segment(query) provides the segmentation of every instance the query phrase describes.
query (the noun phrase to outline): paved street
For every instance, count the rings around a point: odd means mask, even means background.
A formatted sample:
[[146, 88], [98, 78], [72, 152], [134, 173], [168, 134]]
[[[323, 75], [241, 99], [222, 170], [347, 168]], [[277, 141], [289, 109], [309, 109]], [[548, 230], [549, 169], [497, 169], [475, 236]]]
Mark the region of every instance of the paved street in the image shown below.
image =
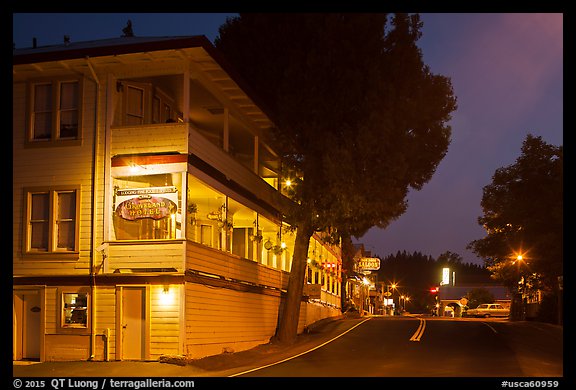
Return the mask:
[[269, 345], [249, 351], [206, 358], [184, 366], [155, 362], [94, 362], [44, 363], [14, 366], [14, 377], [46, 376], [123, 377], [157, 376], [170, 377], [221, 377], [225, 376], [260, 377], [479, 377], [495, 378], [526, 377], [561, 377], [563, 373], [563, 340], [562, 327], [543, 323], [511, 322], [505, 319], [464, 319], [417, 317], [375, 317], [332, 321], [311, 334], [300, 336], [297, 344], [289, 348]]

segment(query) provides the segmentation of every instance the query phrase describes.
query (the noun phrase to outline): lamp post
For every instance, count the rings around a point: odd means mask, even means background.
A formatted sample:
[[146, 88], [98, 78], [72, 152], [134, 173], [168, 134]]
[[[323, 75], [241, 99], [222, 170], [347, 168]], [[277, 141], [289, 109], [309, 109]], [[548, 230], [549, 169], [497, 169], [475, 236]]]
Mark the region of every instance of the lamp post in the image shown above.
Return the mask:
[[369, 294], [370, 280], [366, 277], [364, 277], [362, 281], [362, 287], [363, 285], [362, 292], [362, 310], [361, 315], [364, 315], [364, 311], [365, 312], [367, 308], [369, 313]]
[[[396, 283], [392, 283], [390, 286], [392, 289], [393, 290], [395, 290], [397, 287]], [[392, 291], [391, 295], [390, 295], [392, 300], [392, 304], [394, 304], [393, 293], [393, 291]], [[393, 315], [394, 313], [392, 310], [391, 314]]]
[[519, 305], [519, 309], [517, 313], [518, 317], [517, 320], [525, 320], [526, 311], [525, 298], [525, 292], [526, 284], [524, 276], [523, 276], [520, 268], [522, 263], [526, 261], [522, 253], [517, 253], [512, 264], [516, 264], [516, 268], [519, 288], [519, 292], [517, 292], [517, 299]]

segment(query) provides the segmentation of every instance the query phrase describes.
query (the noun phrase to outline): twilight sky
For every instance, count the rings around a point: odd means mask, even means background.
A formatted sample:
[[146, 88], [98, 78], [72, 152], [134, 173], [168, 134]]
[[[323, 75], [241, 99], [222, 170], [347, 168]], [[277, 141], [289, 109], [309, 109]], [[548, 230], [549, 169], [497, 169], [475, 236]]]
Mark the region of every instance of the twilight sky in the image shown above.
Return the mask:
[[[545, 142], [558, 146], [563, 144], [563, 15], [548, 13], [425, 13], [421, 15], [424, 24], [423, 35], [419, 43], [426, 63], [432, 72], [451, 78], [459, 109], [451, 115], [452, 140], [447, 154], [432, 178], [421, 191], [409, 193], [407, 212], [385, 229], [374, 228], [357, 240], [375, 255], [385, 256], [404, 250], [408, 252], [418, 251], [436, 258], [445, 251], [457, 252], [467, 262], [483, 263], [465, 247], [470, 241], [484, 237], [485, 232], [476, 222], [481, 213], [482, 188], [489, 184], [496, 169], [513, 164], [519, 156], [522, 143], [529, 133], [543, 138]], [[192, 13], [170, 14], [146, 13], [94, 13], [80, 14], [22, 13], [13, 15], [13, 40], [16, 48], [32, 47], [32, 38], [36, 36], [38, 46], [62, 44], [64, 35], [69, 35], [72, 42], [119, 37], [130, 18], [135, 36], [206, 35], [212, 42], [226, 18], [234, 14], [208, 14]]]

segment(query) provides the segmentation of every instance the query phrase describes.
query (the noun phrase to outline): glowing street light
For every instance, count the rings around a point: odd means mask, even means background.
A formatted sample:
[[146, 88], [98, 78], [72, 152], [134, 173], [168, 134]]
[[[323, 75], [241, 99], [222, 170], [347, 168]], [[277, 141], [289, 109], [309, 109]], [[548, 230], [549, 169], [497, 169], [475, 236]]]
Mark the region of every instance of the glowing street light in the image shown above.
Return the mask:
[[526, 281], [524, 276], [522, 274], [521, 267], [521, 263], [528, 264], [526, 261], [526, 256], [521, 252], [515, 252], [512, 257], [513, 258], [512, 265], [517, 264], [516, 272], [517, 274], [518, 282], [519, 288], [518, 286], [519, 291], [516, 296], [518, 297], [520, 306], [519, 315], [520, 319], [525, 319], [526, 308], [525, 303], [525, 299], [526, 295], [525, 291], [526, 287]]

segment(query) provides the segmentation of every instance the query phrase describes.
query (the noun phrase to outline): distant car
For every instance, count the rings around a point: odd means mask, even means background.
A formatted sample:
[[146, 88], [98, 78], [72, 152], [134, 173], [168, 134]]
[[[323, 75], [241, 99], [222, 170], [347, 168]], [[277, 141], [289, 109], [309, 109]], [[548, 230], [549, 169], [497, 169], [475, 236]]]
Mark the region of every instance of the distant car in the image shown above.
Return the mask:
[[505, 317], [509, 316], [510, 312], [509, 308], [505, 308], [500, 304], [481, 304], [476, 308], [467, 310], [466, 316], [475, 317], [486, 317], [484, 318], [493, 317]]

